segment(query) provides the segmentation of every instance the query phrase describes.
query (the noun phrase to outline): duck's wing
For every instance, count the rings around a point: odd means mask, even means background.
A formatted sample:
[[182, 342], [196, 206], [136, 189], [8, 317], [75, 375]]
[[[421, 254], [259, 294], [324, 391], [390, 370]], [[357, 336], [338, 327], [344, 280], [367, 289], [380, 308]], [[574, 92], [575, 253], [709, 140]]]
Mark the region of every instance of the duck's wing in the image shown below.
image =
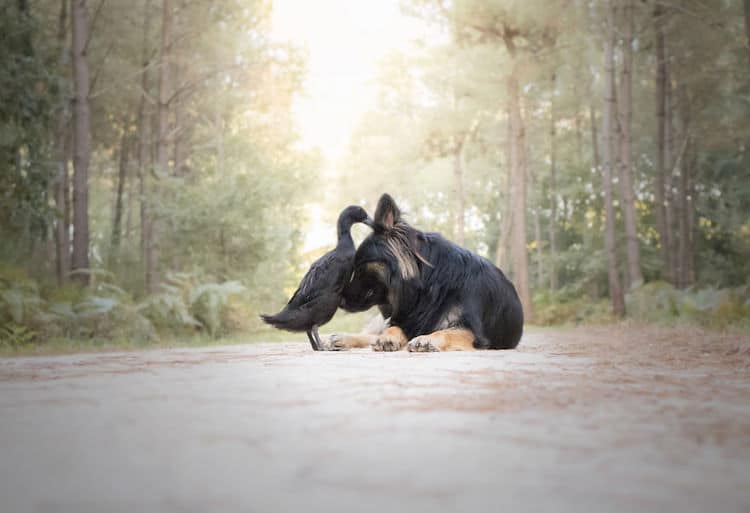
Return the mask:
[[314, 263], [312, 265], [301, 281], [299, 287], [290, 300], [288, 304], [301, 305], [310, 302], [322, 294], [329, 293], [336, 291], [342, 287], [351, 274], [352, 270], [353, 258], [348, 257], [344, 258], [332, 251], [324, 255]]

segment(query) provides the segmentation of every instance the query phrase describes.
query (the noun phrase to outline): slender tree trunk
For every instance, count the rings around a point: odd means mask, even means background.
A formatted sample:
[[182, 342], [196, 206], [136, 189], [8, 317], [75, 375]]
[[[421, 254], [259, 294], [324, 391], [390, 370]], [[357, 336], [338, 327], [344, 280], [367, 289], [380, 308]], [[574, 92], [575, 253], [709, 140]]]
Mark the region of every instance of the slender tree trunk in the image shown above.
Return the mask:
[[[534, 231], [534, 242], [536, 258], [536, 275], [535, 286], [541, 289], [544, 285], [544, 265], [542, 247], [542, 234], [540, 212], [542, 209], [542, 205], [540, 204], [533, 209]], [[533, 172], [530, 172], [528, 179], [529, 179], [530, 188], [534, 190], [537, 185], [536, 178]], [[539, 203], [543, 202], [540, 195]]]
[[515, 282], [522, 304], [525, 318], [529, 320], [533, 318], [533, 307], [531, 299], [528, 266], [528, 257], [526, 237], [526, 217], [527, 195], [526, 179], [527, 171], [525, 152], [525, 131], [521, 114], [519, 84], [516, 75], [515, 55], [513, 69], [507, 81], [508, 96], [510, 103], [512, 133], [511, 160], [511, 197], [513, 216], [513, 222], [511, 244]]
[[[151, 125], [149, 121], [150, 116], [146, 115], [146, 103], [149, 87], [149, 35], [151, 19], [151, 0], [144, 0], [144, 16], [142, 42], [142, 58], [141, 91], [137, 113], [138, 138], [137, 165], [140, 229], [140, 251], [142, 267], [146, 271], [148, 258], [146, 249], [149, 245], [150, 233], [148, 188], [146, 186], [146, 178], [148, 174], [146, 167], [150, 155], [149, 146], [149, 129]], [[149, 289], [147, 283], [145, 289]]]
[[[589, 115], [591, 135], [592, 159], [592, 164], [594, 172], [592, 175], [592, 186], [594, 190], [599, 190], [599, 185], [595, 179], [599, 176], [602, 171], [599, 150], [599, 139], [597, 127], [597, 118], [595, 109], [593, 103], [589, 105]], [[587, 249], [593, 251], [594, 239], [593, 234], [597, 234], [601, 232], [600, 215], [601, 210], [598, 199], [594, 199], [592, 207], [594, 214], [590, 224], [584, 232], [584, 239]], [[599, 283], [598, 279], [590, 279], [591, 287], [589, 293], [592, 298], [600, 298]]]
[[55, 202], [58, 213], [56, 225], [56, 271], [58, 284], [62, 285], [66, 282], [71, 269], [69, 226], [70, 219], [69, 210], [69, 189], [68, 150], [65, 143], [66, 139], [65, 132], [68, 124], [65, 115], [61, 112], [58, 122], [56, 138], [56, 143], [58, 154], [58, 171], [55, 186]]
[[599, 139], [597, 128], [597, 122], [595, 109], [592, 103], [589, 108], [589, 115], [591, 128], [592, 148], [592, 158], [594, 169], [598, 174], [601, 170], [601, 161], [599, 153]]
[[501, 229], [495, 259], [496, 266], [502, 269], [506, 274], [510, 275], [507, 258], [509, 244], [512, 225], [511, 184], [511, 174], [512, 132], [510, 106], [506, 110], [506, 117], [507, 121], [506, 128], [506, 172], [505, 195], [506, 200], [505, 211], [503, 211]]
[[624, 0], [625, 27], [622, 65], [621, 88], [618, 98], [620, 99], [620, 118], [622, 134], [621, 145], [621, 156], [620, 181], [625, 229], [629, 285], [631, 288], [640, 286], [643, 282], [639, 242], [637, 232], [637, 221], [635, 203], [632, 155], [632, 69], [633, 53], [632, 48], [633, 28], [633, 7], [632, 0]]
[[510, 241], [510, 235], [512, 227], [512, 212], [511, 197], [510, 193], [511, 189], [511, 161], [512, 131], [510, 115], [510, 109], [509, 106], [506, 110], [506, 166], [505, 199], [505, 206], [501, 221], [501, 229], [495, 257], [495, 264], [510, 276], [510, 271], [507, 258]]
[[[550, 223], [549, 227], [550, 255], [549, 269], [550, 275], [550, 289], [554, 291], [558, 288], [557, 263], [557, 205], [558, 199], [557, 195], [556, 130], [555, 94], [556, 88], [556, 74], [554, 71], [551, 76], [550, 117], [550, 126], [549, 130], [550, 144]], [[580, 143], [580, 129], [577, 115], [576, 117], [576, 128]]]
[[615, 132], [614, 119], [616, 108], [614, 96], [615, 89], [614, 82], [614, 40], [615, 36], [614, 17], [614, 12], [611, 0], [607, 4], [607, 33], [605, 37], [604, 64], [605, 81], [603, 126], [604, 140], [604, 165], [603, 186], [605, 198], [605, 248], [608, 264], [608, 277], [613, 313], [618, 316], [623, 316], [625, 312], [624, 299], [618, 271], [615, 231], [612, 177], [615, 163], [614, 158], [614, 145], [613, 136]]
[[118, 179], [116, 192], [115, 205], [111, 238], [109, 263], [111, 268], [117, 260], [121, 237], [124, 187], [127, 177], [127, 172], [129, 161], [129, 139], [126, 126], [121, 137], [119, 155], [119, 162]]
[[671, 283], [677, 285], [677, 249], [674, 194], [674, 167], [675, 161], [673, 113], [674, 109], [671, 72], [669, 62], [669, 54], [667, 49], [665, 92], [665, 165], [665, 209], [666, 237], [669, 271], [668, 276]]
[[[86, 44], [88, 37], [86, 0], [71, 0], [73, 72], [75, 90], [74, 103], [74, 135], [73, 222], [74, 230], [72, 264], [73, 271], [89, 269], [89, 264], [88, 171], [90, 156], [90, 139], [89, 90], [89, 76], [86, 49]], [[89, 283], [89, 273], [81, 272], [74, 276], [79, 282], [85, 285]]]
[[661, 6], [658, 2], [654, 12], [655, 35], [656, 43], [656, 104], [657, 126], [657, 144], [656, 175], [654, 179], [655, 206], [656, 222], [662, 259], [662, 278], [668, 281], [672, 281], [671, 274], [671, 257], [669, 253], [670, 247], [668, 243], [668, 229], [665, 204], [665, 169], [666, 165], [665, 158], [665, 108], [665, 92], [667, 85], [667, 66], [665, 53], [664, 16]]
[[461, 136], [457, 141], [454, 151], [454, 190], [456, 205], [455, 223], [456, 243], [462, 246], [465, 246], [465, 204], [464, 181], [464, 166], [465, 144], [465, 137]]
[[[68, 200], [69, 189], [68, 172], [68, 150], [66, 146], [68, 122], [68, 110], [69, 100], [65, 96], [61, 101], [60, 109], [57, 118], [55, 140], [57, 163], [57, 177], [55, 183], [55, 202], [58, 215], [56, 222], [55, 236], [56, 262], [56, 273], [58, 285], [63, 285], [67, 280], [70, 269], [70, 250]], [[65, 62], [69, 49], [66, 43], [67, 10], [68, 0], [61, 0], [60, 11], [58, 22], [58, 30], [57, 41], [60, 47], [59, 63], [62, 70], [65, 66]]]
[[[123, 232], [123, 239], [129, 240], [132, 234], [133, 228], [133, 210], [134, 206], [133, 202], [134, 196], [134, 186], [133, 182], [132, 171], [129, 170], [126, 175], [126, 189], [125, 193], [126, 201], [125, 212], [126, 210], [125, 225]], [[138, 149], [136, 144], [135, 152]]]
[[[168, 141], [169, 133], [169, 124], [170, 72], [170, 50], [172, 35], [172, 14], [170, 0], [163, 0], [162, 7], [162, 23], [160, 53], [159, 80], [158, 129], [158, 137], [156, 150], [158, 174], [156, 190], [160, 189], [158, 182], [162, 177], [169, 175]], [[160, 254], [161, 220], [152, 210], [150, 214], [148, 235], [146, 247], [146, 279], [147, 289], [151, 294], [158, 289], [161, 280], [159, 267]]]
[[[685, 168], [686, 170], [686, 218], [688, 241], [687, 245], [686, 264], [686, 276], [688, 285], [692, 285], [696, 282], [695, 263], [695, 185], [693, 173], [695, 166], [696, 159], [693, 157], [687, 161]], [[690, 152], [694, 156], [694, 150]]]
[[750, 0], [744, 0], [744, 11], [745, 25], [748, 48], [750, 49]]
[[691, 104], [686, 84], [681, 83], [677, 92], [679, 97], [681, 128], [682, 148], [678, 154], [675, 166], [679, 171], [677, 208], [678, 212], [678, 228], [679, 236], [678, 251], [679, 287], [684, 288], [693, 284], [692, 273], [692, 220], [693, 216], [691, 194], [691, 186], [692, 160], [689, 156], [692, 152], [693, 139], [690, 134], [691, 114]]

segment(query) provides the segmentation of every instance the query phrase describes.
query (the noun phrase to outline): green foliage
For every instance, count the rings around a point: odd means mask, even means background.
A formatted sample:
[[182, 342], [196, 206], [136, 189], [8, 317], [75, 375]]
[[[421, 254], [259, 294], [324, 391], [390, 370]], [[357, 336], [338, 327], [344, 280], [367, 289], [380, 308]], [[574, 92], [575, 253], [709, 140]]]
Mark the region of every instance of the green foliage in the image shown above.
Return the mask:
[[229, 334], [230, 330], [226, 320], [231, 300], [246, 293], [247, 289], [237, 281], [231, 281], [220, 283], [200, 282], [192, 275], [184, 273], [175, 273], [168, 276], [162, 287], [163, 292], [148, 297], [139, 305], [138, 310], [148, 317], [160, 330], [175, 333], [185, 333], [204, 331], [212, 338]]
[[709, 287], [698, 289], [694, 288], [680, 290], [665, 282], [651, 282], [627, 294], [626, 301], [628, 316], [641, 321], [658, 322], [666, 322], [687, 321], [714, 328], [724, 328], [734, 325], [743, 325], [750, 316], [750, 287], [746, 286], [734, 289], [720, 289]]
[[591, 299], [586, 296], [574, 296], [561, 292], [553, 292], [546, 290], [534, 296], [535, 312], [534, 324], [545, 326], [546, 325], [574, 324], [589, 323], [596, 324], [613, 322], [615, 319], [611, 312], [611, 307], [608, 301], [603, 299]]
[[24, 326], [20, 326], [12, 323], [0, 326], [0, 347], [6, 347], [14, 350], [19, 349], [32, 344], [37, 336], [35, 332]]

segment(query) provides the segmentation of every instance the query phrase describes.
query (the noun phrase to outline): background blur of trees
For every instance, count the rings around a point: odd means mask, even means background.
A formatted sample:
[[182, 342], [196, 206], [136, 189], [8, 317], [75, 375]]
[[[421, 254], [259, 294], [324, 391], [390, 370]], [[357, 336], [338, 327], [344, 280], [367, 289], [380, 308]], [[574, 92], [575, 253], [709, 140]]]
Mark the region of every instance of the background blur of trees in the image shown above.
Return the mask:
[[379, 106], [363, 120], [350, 145], [346, 193], [369, 199], [371, 190], [390, 190], [405, 201], [414, 224], [440, 232], [492, 259], [513, 278], [528, 313], [538, 322], [572, 321], [587, 318], [630, 315], [650, 318], [686, 316], [697, 309], [714, 318], [719, 310], [733, 320], [748, 316], [748, 280], [750, 268], [750, 23], [749, 2], [724, 1], [599, 0], [595, 1], [409, 0], [402, 3], [405, 11], [435, 26], [438, 41], [425, 41], [419, 49], [394, 56], [382, 65]]
[[151, 336], [148, 321], [161, 316], [188, 327], [204, 328], [209, 322], [197, 314], [194, 295], [202, 291], [206, 304], [226, 303], [225, 291], [253, 290], [252, 301], [281, 300], [302, 234], [285, 220], [299, 216], [301, 193], [314, 182], [318, 156], [293, 149], [296, 139], [289, 108], [303, 78], [304, 62], [300, 50], [268, 41], [270, 4], [262, 1], [107, 0], [42, 1], [2, 0], [0, 70], [0, 191], [0, 266], [5, 321], [18, 331], [22, 325], [54, 333], [71, 336], [112, 335], [120, 323], [146, 326], [137, 336]]
[[515, 281], [529, 317], [543, 323], [635, 317], [741, 321], [750, 315], [750, 122], [750, 5], [734, 0], [552, 0], [404, 0], [402, 10], [432, 27], [435, 37], [389, 58], [381, 67], [378, 106], [364, 117], [353, 137], [333, 199], [318, 176], [320, 156], [300, 149], [292, 115], [292, 102], [304, 85], [304, 50], [270, 41], [271, 2], [262, 0], [36, 0], [0, 0], [0, 336], [10, 346], [57, 337], [153, 340], [158, 331], [223, 333], [253, 329], [257, 312], [281, 303], [311, 257], [302, 251], [306, 209], [315, 195], [332, 219], [345, 204], [358, 202], [370, 208], [383, 190], [403, 203], [413, 225], [439, 232], [497, 262]]

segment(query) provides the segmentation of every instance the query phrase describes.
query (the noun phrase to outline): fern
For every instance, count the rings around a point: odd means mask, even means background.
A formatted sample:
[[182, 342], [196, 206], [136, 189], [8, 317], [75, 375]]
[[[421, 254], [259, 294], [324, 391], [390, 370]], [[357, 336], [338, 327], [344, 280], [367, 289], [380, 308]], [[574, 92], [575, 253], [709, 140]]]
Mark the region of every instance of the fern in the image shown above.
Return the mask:
[[222, 283], [208, 283], [199, 285], [192, 290], [190, 296], [190, 306], [196, 317], [201, 320], [211, 337], [216, 337], [222, 326], [222, 312], [232, 296], [244, 293], [246, 289], [243, 285], [236, 281], [229, 281]]
[[33, 343], [37, 336], [35, 332], [26, 327], [12, 323], [0, 327], [0, 346], [5, 346], [14, 349]]

